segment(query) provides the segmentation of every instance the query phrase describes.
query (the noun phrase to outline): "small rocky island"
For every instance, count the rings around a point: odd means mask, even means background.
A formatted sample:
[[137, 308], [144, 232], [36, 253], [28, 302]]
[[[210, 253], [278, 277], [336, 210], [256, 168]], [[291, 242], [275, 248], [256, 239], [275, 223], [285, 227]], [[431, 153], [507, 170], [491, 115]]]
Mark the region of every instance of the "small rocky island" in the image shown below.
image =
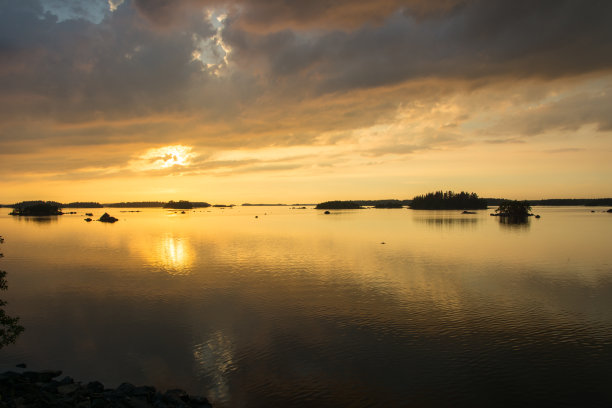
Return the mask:
[[424, 195], [415, 196], [412, 200], [410, 207], [411, 209], [422, 210], [469, 210], [486, 209], [488, 204], [486, 200], [478, 197], [476, 193], [461, 192], [457, 194], [452, 191], [438, 191], [436, 192], [431, 192]]
[[[531, 206], [528, 201], [508, 200], [503, 200], [495, 211], [496, 212], [489, 215], [500, 217], [500, 222], [508, 224], [522, 224], [527, 223], [529, 217], [535, 215], [531, 213]], [[539, 214], [536, 218], [540, 218]]]
[[163, 206], [163, 208], [168, 209], [192, 209], [193, 207], [192, 203], [188, 201], [184, 200], [180, 200], [177, 202], [171, 200]]
[[30, 202], [23, 202], [13, 205], [13, 211], [8, 214], [15, 216], [51, 216], [62, 215], [61, 207], [59, 203], [48, 201], [49, 202], [39, 201], [34, 201]]
[[316, 205], [315, 209], [322, 209], [326, 210], [333, 209], [360, 209], [364, 208], [357, 203], [353, 201], [326, 201], [328, 202], [323, 202]]
[[98, 221], [108, 223], [114, 223], [118, 221], [118, 219], [112, 216], [105, 212], [99, 219]]
[[102, 383], [95, 381], [84, 384], [75, 381], [67, 376], [58, 381], [62, 371], [27, 371], [20, 373], [10, 371], [0, 374], [0, 407], [87, 407], [91, 408], [112, 407], [139, 407], [146, 408], [161, 407], [209, 408], [213, 407], [205, 397], [191, 396], [184, 391], [179, 389], [169, 390], [163, 393], [150, 386], [135, 386], [129, 383], [124, 383], [113, 389], [106, 388]]

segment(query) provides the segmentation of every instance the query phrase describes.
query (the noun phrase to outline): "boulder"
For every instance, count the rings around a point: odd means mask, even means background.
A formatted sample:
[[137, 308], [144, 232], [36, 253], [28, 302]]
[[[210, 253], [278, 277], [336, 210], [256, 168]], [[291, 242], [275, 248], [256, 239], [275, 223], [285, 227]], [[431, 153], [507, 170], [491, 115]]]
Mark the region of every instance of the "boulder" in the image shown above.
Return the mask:
[[113, 223], [118, 221], [118, 219], [109, 215], [108, 213], [104, 213], [99, 219], [100, 222]]

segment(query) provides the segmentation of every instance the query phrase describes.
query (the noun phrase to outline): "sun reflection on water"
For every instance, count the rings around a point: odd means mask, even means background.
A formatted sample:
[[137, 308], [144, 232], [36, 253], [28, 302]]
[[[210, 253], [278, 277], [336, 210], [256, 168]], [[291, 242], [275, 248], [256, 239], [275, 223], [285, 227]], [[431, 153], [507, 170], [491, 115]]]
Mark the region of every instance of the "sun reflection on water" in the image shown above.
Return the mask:
[[228, 374], [236, 368], [232, 343], [229, 338], [220, 331], [216, 331], [210, 335], [208, 339], [201, 343], [194, 345], [193, 352], [194, 360], [198, 374], [211, 380], [210, 388], [208, 393], [213, 395], [216, 400], [223, 400], [228, 398], [229, 394]]
[[188, 275], [192, 273], [193, 255], [193, 250], [187, 240], [169, 234], [162, 237], [158, 244], [155, 246], [155, 250], [152, 254], [154, 259], [154, 263], [162, 267], [168, 274], [177, 276], [184, 275]]

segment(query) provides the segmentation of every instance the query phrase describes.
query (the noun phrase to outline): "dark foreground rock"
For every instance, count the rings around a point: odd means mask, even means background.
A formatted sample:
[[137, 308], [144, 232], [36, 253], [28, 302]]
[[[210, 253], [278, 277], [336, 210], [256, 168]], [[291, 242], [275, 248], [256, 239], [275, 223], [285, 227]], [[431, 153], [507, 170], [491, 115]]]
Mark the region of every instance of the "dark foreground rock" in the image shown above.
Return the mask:
[[114, 389], [105, 388], [102, 383], [96, 381], [85, 384], [75, 381], [69, 377], [58, 380], [62, 373], [61, 371], [45, 371], [37, 372], [29, 371], [18, 373], [9, 371], [0, 375], [0, 407], [20, 408], [35, 407], [76, 407], [83, 408], [116, 407], [146, 408], [150, 407], [161, 408], [171, 407], [200, 408], [210, 408], [211, 405], [206, 398], [188, 395], [185, 391], [177, 389], [167, 391], [163, 393], [150, 386], [135, 386], [126, 382]]
[[118, 219], [114, 217], [109, 215], [108, 213], [104, 213], [99, 219], [100, 222], [113, 223], [118, 221]]

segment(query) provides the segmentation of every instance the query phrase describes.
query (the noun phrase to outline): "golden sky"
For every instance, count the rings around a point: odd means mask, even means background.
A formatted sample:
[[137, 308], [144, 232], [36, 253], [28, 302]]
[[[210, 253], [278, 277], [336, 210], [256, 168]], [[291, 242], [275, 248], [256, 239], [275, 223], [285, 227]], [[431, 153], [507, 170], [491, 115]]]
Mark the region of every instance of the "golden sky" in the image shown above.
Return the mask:
[[263, 202], [310, 203], [334, 199], [404, 199], [433, 190], [476, 191], [480, 196], [522, 199], [612, 197], [612, 2], [565, 0], [337, 0], [152, 0], [21, 0], [0, 3], [0, 204], [33, 199], [100, 202], [184, 199], [222, 203]]

